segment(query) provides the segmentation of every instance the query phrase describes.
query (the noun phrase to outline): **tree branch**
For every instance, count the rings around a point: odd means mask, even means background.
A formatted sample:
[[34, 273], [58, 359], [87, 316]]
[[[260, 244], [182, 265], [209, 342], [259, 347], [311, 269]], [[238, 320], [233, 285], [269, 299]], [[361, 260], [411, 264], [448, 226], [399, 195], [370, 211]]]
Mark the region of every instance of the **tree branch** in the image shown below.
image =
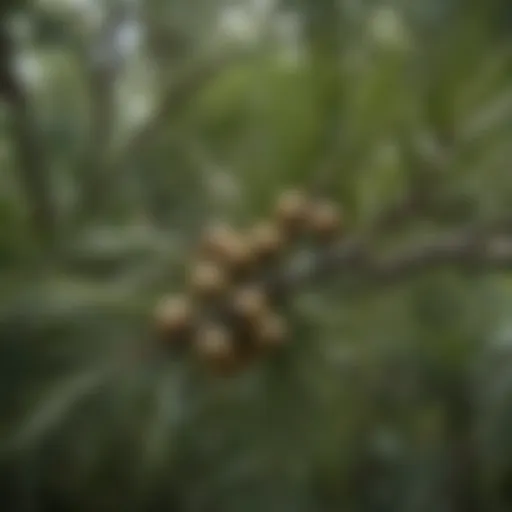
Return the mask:
[[274, 281], [277, 289], [287, 289], [296, 287], [303, 283], [332, 275], [345, 273], [361, 281], [364, 289], [398, 283], [425, 272], [439, 268], [448, 267], [477, 272], [512, 269], [512, 219], [505, 219], [490, 224], [462, 229], [451, 233], [435, 236], [428, 240], [383, 254], [371, 249], [367, 240], [354, 238], [340, 243], [336, 246], [317, 255], [294, 263], [286, 273]]

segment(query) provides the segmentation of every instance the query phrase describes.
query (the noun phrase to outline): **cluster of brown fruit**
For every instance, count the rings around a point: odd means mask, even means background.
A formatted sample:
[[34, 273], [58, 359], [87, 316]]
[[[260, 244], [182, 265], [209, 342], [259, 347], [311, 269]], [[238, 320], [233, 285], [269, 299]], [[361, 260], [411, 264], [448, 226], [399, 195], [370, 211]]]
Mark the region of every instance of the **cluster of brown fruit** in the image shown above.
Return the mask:
[[222, 372], [229, 372], [238, 369], [258, 355], [283, 346], [290, 340], [286, 319], [276, 312], [280, 305], [264, 278], [269, 270], [279, 265], [298, 241], [307, 237], [323, 244], [333, 242], [341, 231], [341, 216], [336, 206], [328, 201], [313, 201], [300, 191], [291, 190], [282, 194], [277, 201], [273, 217], [256, 225], [246, 233], [241, 233], [224, 224], [214, 225], [205, 230], [196, 253], [196, 260], [191, 264], [188, 279], [188, 289], [186, 294], [162, 298], [155, 310], [154, 318], [159, 337], [166, 346], [176, 349], [188, 348], [210, 368]]

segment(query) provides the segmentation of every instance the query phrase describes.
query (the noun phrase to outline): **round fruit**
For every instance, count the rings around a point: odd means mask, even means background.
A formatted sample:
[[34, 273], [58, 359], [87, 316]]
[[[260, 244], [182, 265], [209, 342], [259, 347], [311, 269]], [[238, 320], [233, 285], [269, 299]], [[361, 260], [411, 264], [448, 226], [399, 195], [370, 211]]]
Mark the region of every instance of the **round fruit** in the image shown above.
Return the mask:
[[228, 287], [227, 276], [221, 267], [213, 262], [204, 261], [196, 264], [191, 271], [190, 280], [190, 285], [194, 293], [202, 297], [220, 296]]
[[301, 225], [305, 220], [307, 216], [309, 207], [307, 196], [299, 190], [287, 190], [278, 198], [276, 208], [276, 215], [278, 220], [284, 227], [289, 229], [291, 228], [295, 229]]
[[283, 236], [279, 228], [271, 222], [262, 222], [254, 227], [250, 235], [250, 238], [252, 249], [256, 258], [261, 259], [265, 259], [276, 255], [283, 249], [284, 243]]
[[201, 240], [201, 249], [203, 254], [207, 257], [215, 258], [224, 257], [238, 239], [238, 235], [232, 227], [224, 223], [217, 222], [211, 225], [204, 231]]
[[337, 206], [330, 202], [325, 201], [317, 204], [312, 210], [308, 223], [313, 234], [323, 239], [331, 239], [339, 233], [341, 228], [341, 215]]
[[234, 344], [231, 333], [221, 325], [213, 324], [202, 326], [199, 330], [195, 342], [195, 348], [199, 357], [204, 361], [217, 367], [223, 367], [225, 368], [234, 363], [235, 354]]
[[238, 271], [250, 268], [253, 261], [253, 252], [248, 243], [239, 236], [231, 240], [230, 244], [224, 248], [224, 253], [220, 256], [228, 268], [236, 273]]
[[233, 298], [233, 309], [238, 316], [247, 320], [253, 320], [257, 319], [267, 311], [267, 298], [265, 293], [260, 287], [254, 286], [247, 286], [237, 291]]
[[163, 333], [170, 334], [180, 332], [187, 328], [192, 324], [193, 314], [193, 308], [190, 300], [184, 296], [173, 296], [169, 297], [165, 297], [159, 301], [155, 308], [154, 315], [154, 320], [158, 330]]
[[274, 314], [270, 314], [263, 317], [258, 325], [257, 335], [259, 343], [265, 347], [277, 347], [282, 345], [286, 340], [288, 333], [286, 322], [279, 316]]

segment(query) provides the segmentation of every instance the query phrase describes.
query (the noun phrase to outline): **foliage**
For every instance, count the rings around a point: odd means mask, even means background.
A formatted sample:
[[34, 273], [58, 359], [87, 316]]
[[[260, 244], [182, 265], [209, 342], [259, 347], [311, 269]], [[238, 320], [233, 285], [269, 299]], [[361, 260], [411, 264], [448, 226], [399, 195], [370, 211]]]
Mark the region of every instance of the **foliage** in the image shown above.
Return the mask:
[[[510, 355], [510, 201], [512, 197], [512, 50], [506, 2], [392, 2], [298, 0], [283, 2], [91, 2], [89, 6], [39, 0], [5, 8], [0, 41], [0, 387], [0, 501], [4, 510], [40, 510], [313, 511], [503, 511], [512, 507], [512, 455], [508, 442], [512, 402]], [[267, 215], [278, 193], [298, 185], [338, 202], [345, 212], [348, 247], [354, 240], [365, 249], [353, 261], [336, 253], [332, 261], [304, 255], [315, 268], [313, 279], [300, 279], [303, 260], [285, 270], [298, 279], [289, 315], [294, 340], [284, 355], [257, 362], [235, 376], [218, 379], [185, 358], [148, 356], [154, 339], [149, 319], [156, 299], [181, 287], [199, 230], [213, 218], [223, 218], [242, 228]], [[470, 227], [476, 233], [457, 246], [459, 233]]]

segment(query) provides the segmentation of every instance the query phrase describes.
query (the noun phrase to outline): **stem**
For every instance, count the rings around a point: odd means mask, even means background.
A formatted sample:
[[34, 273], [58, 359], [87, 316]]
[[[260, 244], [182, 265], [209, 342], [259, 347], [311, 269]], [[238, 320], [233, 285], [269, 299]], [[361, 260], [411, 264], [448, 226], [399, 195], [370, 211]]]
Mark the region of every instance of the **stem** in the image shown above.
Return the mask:
[[350, 239], [322, 252], [306, 261], [291, 266], [289, 272], [279, 277], [275, 286], [289, 288], [298, 286], [304, 282], [330, 275], [334, 272], [346, 274], [359, 279], [365, 284], [364, 289], [374, 288], [399, 283], [424, 272], [445, 267], [454, 267], [478, 272], [498, 270], [512, 269], [512, 219], [504, 219], [480, 226], [472, 226], [434, 237], [422, 243], [416, 243], [388, 254], [379, 254], [369, 248], [369, 241], [359, 238]]

